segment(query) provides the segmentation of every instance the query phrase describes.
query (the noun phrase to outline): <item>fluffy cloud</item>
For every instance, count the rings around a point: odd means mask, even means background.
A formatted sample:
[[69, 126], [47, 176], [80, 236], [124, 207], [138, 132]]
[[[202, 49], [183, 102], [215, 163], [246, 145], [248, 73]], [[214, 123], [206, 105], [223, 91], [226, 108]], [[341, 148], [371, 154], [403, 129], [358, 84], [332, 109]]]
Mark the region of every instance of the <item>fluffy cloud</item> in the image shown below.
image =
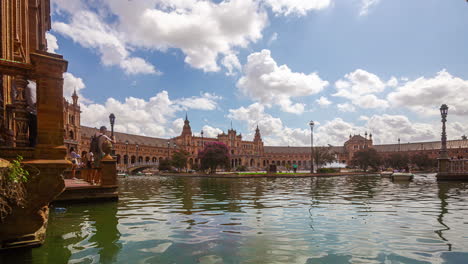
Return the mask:
[[[204, 125], [202, 129], [204, 133], [204, 137], [216, 138], [219, 133], [220, 135], [223, 131], [221, 129], [213, 127], [208, 125]], [[198, 132], [198, 136], [201, 136], [200, 132], [199, 134]]]
[[249, 96], [263, 104], [270, 105], [274, 104], [279, 105], [283, 111], [298, 114], [304, 112], [304, 104], [291, 102], [291, 98], [296, 97], [312, 95], [321, 92], [329, 83], [323, 80], [315, 73], [306, 74], [302, 73], [292, 72], [287, 65], [278, 66], [272, 57], [269, 50], [263, 50], [260, 52], [253, 53], [248, 56], [247, 62], [243, 69], [244, 76], [239, 79], [237, 86], [243, 94]]
[[449, 113], [458, 116], [468, 116], [468, 104], [466, 103], [468, 100], [468, 81], [457, 77], [452, 76], [449, 72], [443, 70], [437, 73], [435, 77], [429, 78], [421, 77], [415, 80], [407, 82], [388, 95], [387, 100], [395, 107], [406, 107], [422, 115], [438, 115], [440, 106], [444, 103], [448, 104], [450, 108]]
[[265, 0], [265, 3], [270, 6], [273, 12], [277, 14], [284, 15], [288, 15], [295, 14], [293, 15], [303, 16], [307, 14], [307, 12], [314, 10], [320, 10], [329, 7], [331, 3], [331, 0]]
[[320, 98], [316, 100], [316, 103], [323, 107], [326, 107], [332, 104], [332, 102], [327, 98], [323, 96], [320, 97]]
[[273, 116], [265, 112], [265, 107], [259, 103], [254, 103], [247, 107], [241, 107], [237, 109], [230, 109], [229, 112], [228, 117], [232, 119], [245, 122], [250, 132], [247, 136], [252, 137], [257, 124], [261, 132], [264, 141], [266, 145], [292, 145], [301, 146], [310, 142], [310, 132], [308, 129], [290, 128], [284, 125], [281, 119]]
[[175, 99], [175, 103], [180, 105], [185, 110], [189, 109], [208, 110], [215, 110], [217, 107], [217, 101], [223, 98], [209, 93], [204, 93], [199, 97], [195, 96], [188, 98], [184, 98], [176, 100]]
[[55, 22], [52, 26], [55, 31], [70, 38], [84, 47], [95, 50], [100, 54], [102, 63], [107, 66], [116, 65], [122, 68], [128, 74], [136, 74], [140, 73], [151, 74], [157, 73], [155, 68], [144, 60], [136, 57], [131, 57], [127, 48], [118, 33], [113, 28], [102, 21], [98, 15], [90, 11], [84, 10], [76, 10], [71, 17], [71, 20], [69, 24], [61, 22]]
[[108, 123], [108, 117], [109, 113], [114, 113], [116, 117], [116, 123], [115, 130], [121, 132], [157, 137], [175, 136], [179, 134], [183, 124], [183, 120], [179, 118], [171, 121], [177, 113], [186, 109], [195, 109], [210, 110], [210, 108], [200, 108], [194, 102], [202, 102], [216, 107], [217, 103], [213, 101], [219, 98], [207, 93], [203, 94], [200, 98], [194, 97], [171, 100], [167, 91], [163, 91], [146, 100], [132, 97], [127, 98], [122, 102], [110, 97], [104, 104], [81, 104], [82, 116], [82, 124], [88, 126], [97, 127]]
[[344, 112], [355, 112], [356, 110], [356, 109], [353, 105], [348, 103], [343, 103], [345, 104], [338, 104], [337, 107], [339, 111]]
[[[221, 70], [217, 62], [221, 56], [228, 56], [222, 65], [233, 68], [227, 69], [230, 73], [236, 66], [232, 56], [236, 48], [244, 48], [262, 38], [262, 30], [267, 24], [267, 14], [256, 1], [246, 0], [237, 0], [216, 2], [192, 0], [175, 1], [169, 0], [144, 0], [138, 1], [116, 0], [104, 0], [77, 4], [77, 9], [72, 11], [68, 9], [64, 1], [55, 1], [55, 10], [67, 12], [71, 15], [71, 23], [57, 22], [52, 28], [62, 34], [68, 36], [85, 47], [99, 50], [104, 65], [119, 65], [130, 74], [136, 71], [144, 73], [156, 73], [154, 67], [140, 59], [137, 66], [128, 69], [126, 68], [137, 62], [129, 55], [129, 51], [136, 48], [153, 50], [166, 51], [171, 48], [180, 49], [185, 55], [185, 62], [195, 68], [209, 72]], [[103, 21], [114, 21], [107, 24]]]
[[370, 9], [374, 6], [378, 4], [381, 1], [379, 0], [361, 0], [361, 6], [359, 15], [362, 16], [364, 16], [368, 14]]
[[48, 32], [46, 32], [47, 50], [48, 52], [52, 53], [56, 53], [56, 51], [59, 47], [57, 42], [57, 38], [55, 36]]
[[242, 66], [241, 65], [239, 61], [237, 56], [234, 54], [229, 54], [225, 56], [222, 61], [222, 64], [226, 69], [227, 70], [226, 75], [231, 76], [236, 75], [236, 73], [240, 71]]
[[[333, 96], [342, 97], [350, 100], [353, 105], [363, 108], [388, 108], [388, 103], [386, 100], [378, 98], [374, 93], [382, 93], [387, 85], [376, 75], [361, 69], [357, 69], [357, 70], [344, 76], [346, 78], [338, 80], [335, 84], [337, 91]], [[396, 78], [392, 77], [388, 84], [395, 85]]]
[[90, 103], [91, 101], [83, 96], [81, 92], [86, 87], [82, 79], [78, 77], [75, 77], [72, 73], [66, 72], [63, 75], [64, 80], [63, 87], [63, 94], [66, 100], [67, 99], [71, 103], [73, 91], [77, 91], [76, 92], [79, 97], [80, 102], [86, 103]]

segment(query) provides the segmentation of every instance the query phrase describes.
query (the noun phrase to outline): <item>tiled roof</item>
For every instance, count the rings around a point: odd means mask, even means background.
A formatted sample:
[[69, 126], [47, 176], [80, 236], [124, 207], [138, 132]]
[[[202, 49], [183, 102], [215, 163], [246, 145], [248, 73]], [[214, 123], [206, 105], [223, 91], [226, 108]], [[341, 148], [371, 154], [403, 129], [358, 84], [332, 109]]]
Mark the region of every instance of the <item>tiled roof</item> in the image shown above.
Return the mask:
[[[380, 152], [386, 152], [399, 151], [397, 150], [404, 151], [409, 151], [432, 150], [437, 150], [441, 148], [441, 141], [435, 141], [433, 142], [427, 142], [405, 143], [401, 143], [400, 146], [396, 144], [374, 145], [373, 148]], [[468, 140], [448, 140], [447, 143], [447, 149], [462, 148], [468, 148]]]
[[[296, 154], [300, 153], [309, 154], [311, 150], [310, 147], [298, 147], [292, 146], [294, 147], [286, 146], [265, 146], [263, 151], [267, 154], [277, 154], [282, 153], [287, 154], [291, 153]], [[344, 152], [344, 147], [338, 146], [332, 146], [332, 151], [340, 153]]]
[[[114, 132], [117, 142], [123, 144], [128, 140], [129, 144], [136, 144], [149, 146], [162, 147], [167, 147], [167, 142], [170, 141], [173, 145], [173, 139], [168, 139], [151, 137], [135, 135], [127, 134], [126, 133]], [[84, 126], [81, 126], [81, 136], [88, 138], [97, 133], [99, 129]], [[110, 134], [110, 132], [107, 133]]]

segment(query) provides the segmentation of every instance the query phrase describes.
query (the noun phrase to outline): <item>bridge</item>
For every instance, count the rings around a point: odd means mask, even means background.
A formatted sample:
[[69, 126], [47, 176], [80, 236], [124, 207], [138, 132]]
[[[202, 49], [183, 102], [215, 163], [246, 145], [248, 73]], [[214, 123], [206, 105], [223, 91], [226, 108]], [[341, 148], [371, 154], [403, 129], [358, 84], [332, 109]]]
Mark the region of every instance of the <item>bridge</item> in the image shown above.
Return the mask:
[[127, 169], [126, 168], [128, 174], [135, 174], [146, 169], [152, 168], [156, 168], [156, 170], [159, 166], [159, 162], [137, 162], [128, 166]]

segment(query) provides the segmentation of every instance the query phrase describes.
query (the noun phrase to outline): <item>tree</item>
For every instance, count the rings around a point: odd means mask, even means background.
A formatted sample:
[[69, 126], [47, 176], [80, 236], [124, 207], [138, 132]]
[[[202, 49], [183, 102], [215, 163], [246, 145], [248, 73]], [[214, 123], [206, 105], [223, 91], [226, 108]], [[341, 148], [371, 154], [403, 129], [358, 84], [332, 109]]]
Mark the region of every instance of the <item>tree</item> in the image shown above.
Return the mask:
[[336, 161], [335, 155], [333, 152], [331, 147], [317, 147], [315, 148], [314, 149], [314, 161], [317, 166], [317, 169], [325, 165], [333, 162]]
[[211, 142], [206, 144], [204, 150], [199, 153], [199, 157], [201, 161], [201, 170], [207, 170], [208, 168], [210, 173], [215, 173], [218, 166], [225, 167], [227, 170], [230, 166], [230, 156], [228, 147], [224, 143], [218, 142]]
[[189, 154], [188, 152], [183, 150], [179, 150], [179, 151], [174, 152], [172, 156], [171, 165], [178, 169], [179, 171], [184, 168], [186, 167]]
[[393, 153], [386, 159], [385, 160], [385, 164], [390, 167], [395, 168], [401, 169], [407, 167], [410, 162], [409, 156], [407, 154], [399, 153]]
[[352, 162], [351, 162], [353, 165], [358, 167], [365, 171], [370, 167], [374, 169], [374, 170], [378, 170], [378, 168], [381, 164], [381, 158], [379, 154], [375, 149], [371, 148], [367, 148], [359, 151], [354, 154]]
[[420, 154], [416, 154], [413, 156], [411, 158], [412, 163], [416, 165], [420, 170], [431, 169], [437, 166], [437, 162], [435, 159], [431, 159], [427, 154], [419, 153]]
[[167, 159], [164, 159], [159, 162], [159, 166], [158, 167], [159, 171], [167, 171], [171, 170], [171, 161]]

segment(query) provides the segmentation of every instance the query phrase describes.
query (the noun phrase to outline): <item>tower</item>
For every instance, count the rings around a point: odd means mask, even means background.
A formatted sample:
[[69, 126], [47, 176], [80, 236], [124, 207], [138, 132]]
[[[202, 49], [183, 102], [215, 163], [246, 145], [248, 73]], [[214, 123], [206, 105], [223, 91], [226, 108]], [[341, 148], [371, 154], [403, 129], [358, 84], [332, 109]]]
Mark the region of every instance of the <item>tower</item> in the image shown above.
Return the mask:
[[78, 103], [78, 96], [76, 92], [76, 89], [75, 89], [72, 95], [73, 105], [75, 105], [75, 107]]
[[257, 126], [255, 131], [254, 142], [260, 142], [262, 141], [260, 131], [258, 125]]

